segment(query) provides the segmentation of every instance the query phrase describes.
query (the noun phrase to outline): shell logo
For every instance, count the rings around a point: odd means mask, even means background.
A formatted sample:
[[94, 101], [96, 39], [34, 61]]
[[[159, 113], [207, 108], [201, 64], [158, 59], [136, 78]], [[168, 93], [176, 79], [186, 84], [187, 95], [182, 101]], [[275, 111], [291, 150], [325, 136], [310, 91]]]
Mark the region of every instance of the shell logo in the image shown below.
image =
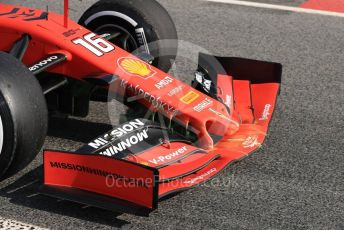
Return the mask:
[[135, 75], [141, 77], [145, 79], [147, 79], [155, 75], [157, 72], [153, 70], [152, 69], [150, 65], [138, 59], [132, 58], [120, 58], [118, 61], [118, 63], [121, 69], [131, 75]]
[[149, 166], [149, 163], [147, 162], [140, 162], [141, 165]]

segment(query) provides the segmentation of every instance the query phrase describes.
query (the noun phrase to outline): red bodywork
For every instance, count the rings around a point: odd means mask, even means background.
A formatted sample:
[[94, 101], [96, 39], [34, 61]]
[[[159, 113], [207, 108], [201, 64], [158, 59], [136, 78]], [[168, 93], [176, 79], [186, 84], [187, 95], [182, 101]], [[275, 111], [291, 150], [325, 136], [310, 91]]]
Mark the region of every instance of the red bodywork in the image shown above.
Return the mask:
[[[117, 47], [113, 50], [100, 42], [104, 50], [111, 50], [98, 55], [74, 41], [89, 36], [91, 40], [104, 40], [97, 36], [92, 36], [90, 31], [70, 20], [66, 21], [62, 15], [50, 13], [47, 18], [40, 18], [44, 12], [39, 10], [32, 10], [24, 8], [0, 4], [0, 30], [2, 41], [0, 45], [0, 50], [9, 51], [15, 42], [24, 34], [30, 34], [31, 40], [23, 61], [27, 66], [33, 65], [47, 55], [55, 53], [61, 53], [67, 55], [68, 60], [48, 70], [52, 73], [57, 73], [78, 80], [83, 81], [88, 78], [98, 78], [105, 75], [114, 74], [119, 78], [106, 87], [110, 90], [115, 90], [119, 94], [129, 94], [129, 96], [142, 96], [140, 101], [152, 110], [156, 110], [165, 116], [175, 120], [185, 126], [190, 126], [198, 131], [199, 147], [208, 151], [206, 154], [198, 154], [187, 160], [165, 167], [157, 169], [151, 165], [144, 165], [123, 160], [118, 160], [100, 156], [90, 156], [52, 151], [46, 151], [44, 155], [45, 175], [45, 184], [59, 186], [78, 188], [131, 202], [151, 209], [156, 208], [157, 199], [171, 193], [197, 185], [211, 178], [223, 169], [229, 163], [239, 160], [260, 147], [266, 136], [267, 131], [275, 105], [280, 84], [276, 82], [251, 84], [249, 80], [237, 80], [226, 74], [218, 76], [218, 80], [223, 87], [223, 100], [229, 99], [230, 115], [224, 104], [196, 90], [190, 86], [147, 64], [125, 51]], [[123, 175], [122, 184], [129, 181], [137, 185], [129, 188], [120, 186], [110, 188], [106, 185], [105, 174], [84, 172], [85, 170], [71, 170], [72, 165], [80, 165], [93, 169], [102, 169], [114, 175]], [[174, 80], [161, 89], [157, 89], [156, 84], [167, 77]], [[215, 145], [209, 133], [224, 137]], [[169, 96], [169, 92], [178, 86], [182, 86], [182, 90], [175, 95]], [[63, 162], [71, 167], [52, 167], [52, 162]], [[151, 179], [152, 183], [141, 184], [134, 181]], [[158, 99], [161, 106], [154, 106], [155, 101], [151, 98]], [[171, 181], [174, 175], [185, 175]], [[193, 172], [186, 175], [184, 171]]]
[[[31, 21], [25, 21], [27, 17], [20, 15], [26, 12], [30, 12], [29, 9], [21, 8], [16, 14], [18, 17], [12, 19], [12, 15], [6, 15], [0, 16], [0, 22], [1, 34], [3, 41], [0, 45], [0, 50], [6, 51], [10, 49], [15, 41], [20, 38], [23, 34], [29, 34], [32, 40], [22, 62], [28, 66], [39, 61], [48, 54], [59, 53], [65, 53], [69, 61], [58, 67], [52, 69], [48, 72], [62, 74], [79, 80], [103, 74], [115, 74], [135, 87], [139, 86], [143, 90], [151, 95], [161, 99], [161, 102], [165, 103], [174, 108], [169, 111], [159, 111], [172, 118], [174, 110], [178, 109], [179, 113], [175, 118], [186, 125], [190, 123], [200, 131], [199, 138], [203, 140], [203, 146], [210, 149], [213, 145], [212, 140], [209, 136], [206, 128], [207, 124], [215, 122], [222, 126], [220, 135], [226, 132], [234, 132], [238, 129], [238, 125], [230, 123], [217, 115], [208, 111], [204, 111], [201, 116], [193, 110], [193, 105], [185, 105], [178, 99], [190, 91], [194, 90], [192, 87], [176, 79], [167, 87], [163, 90], [159, 90], [154, 86], [168, 75], [152, 66], [148, 67], [155, 73], [153, 77], [146, 77], [146, 78], [131, 74], [118, 67], [118, 63], [124, 58], [133, 58], [139, 60], [127, 52], [117, 47], [112, 51], [98, 56], [82, 46], [74, 44], [73, 41], [82, 38], [92, 32], [71, 21], [68, 22], [68, 28], [64, 28], [64, 17], [53, 13], [49, 13], [48, 21], [44, 19]], [[227, 113], [224, 105], [219, 102], [208, 97], [212, 102], [212, 106], [222, 113]], [[164, 93], [168, 92], [179, 85], [184, 85], [183, 91], [176, 95], [170, 97]], [[1, 5], [1, 13], [11, 12], [15, 7], [13, 6]], [[117, 81], [109, 88], [117, 90], [121, 88], [121, 81]], [[203, 101], [207, 96], [200, 93], [195, 103]], [[33, 17], [41, 15], [42, 11], [35, 10], [35, 14]], [[66, 37], [64, 34], [68, 33], [69, 31], [73, 31], [72, 35]]]

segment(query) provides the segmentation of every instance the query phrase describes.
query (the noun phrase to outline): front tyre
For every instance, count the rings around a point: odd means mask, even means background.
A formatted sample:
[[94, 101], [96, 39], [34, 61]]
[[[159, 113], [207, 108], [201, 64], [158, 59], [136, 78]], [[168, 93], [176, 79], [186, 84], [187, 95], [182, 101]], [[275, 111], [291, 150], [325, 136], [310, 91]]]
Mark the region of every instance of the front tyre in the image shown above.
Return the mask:
[[47, 109], [45, 99], [40, 86], [36, 79], [28, 69], [20, 62], [11, 55], [0, 51], [0, 180], [4, 175], [9, 176], [21, 170], [30, 163], [41, 149], [47, 132]]
[[170, 69], [176, 56], [177, 50], [177, 34], [175, 26], [171, 18], [168, 13], [159, 3], [154, 0], [100, 0], [92, 6], [84, 13], [79, 21], [79, 24], [100, 35], [108, 34], [111, 42], [123, 49], [131, 53], [137, 51], [150, 54], [155, 57], [153, 65], [166, 72]]

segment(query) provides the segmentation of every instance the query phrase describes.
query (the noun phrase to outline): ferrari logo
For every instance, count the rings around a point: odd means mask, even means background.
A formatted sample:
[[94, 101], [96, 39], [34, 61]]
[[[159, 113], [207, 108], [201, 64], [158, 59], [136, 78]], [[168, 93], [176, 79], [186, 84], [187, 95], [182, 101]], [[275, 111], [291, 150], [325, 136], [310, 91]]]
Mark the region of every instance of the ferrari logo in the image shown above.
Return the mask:
[[122, 58], [118, 60], [118, 62], [120, 67], [123, 71], [128, 73], [132, 75], [134, 75], [147, 79], [155, 75], [156, 73], [156, 71], [152, 70], [150, 65], [138, 59], [132, 58]]

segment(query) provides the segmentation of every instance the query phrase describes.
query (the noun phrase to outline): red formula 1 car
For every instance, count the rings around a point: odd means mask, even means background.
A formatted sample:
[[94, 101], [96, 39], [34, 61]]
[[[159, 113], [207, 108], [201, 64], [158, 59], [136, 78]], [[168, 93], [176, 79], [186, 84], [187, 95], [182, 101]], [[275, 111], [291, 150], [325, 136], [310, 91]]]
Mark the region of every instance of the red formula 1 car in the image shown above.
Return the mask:
[[[48, 114], [57, 112], [74, 116], [87, 116], [90, 100], [94, 98], [119, 99], [133, 111], [137, 111], [137, 117], [110, 130], [104, 135], [97, 137], [75, 152], [68, 152], [48, 150], [44, 151], [44, 184], [41, 192], [57, 197], [106, 209], [145, 215], [157, 208], [157, 201], [167, 195], [181, 191], [209, 180], [231, 163], [241, 159], [261, 146], [265, 138], [280, 88], [282, 68], [281, 64], [233, 57], [215, 57], [200, 53], [198, 69], [190, 86], [166, 74], [177, 51], [177, 35], [172, 20], [164, 9], [154, 0], [139, 1], [101, 0], [84, 13], [78, 24], [68, 19], [68, 1], [65, 0], [65, 14], [61, 15], [41, 10], [0, 4], [0, 151], [0, 175], [5, 176], [11, 175], [25, 167], [41, 149], [46, 135]], [[167, 39], [169, 43], [164, 45], [159, 41]], [[148, 115], [140, 117], [143, 110]], [[130, 53], [138, 49], [135, 56]]]

